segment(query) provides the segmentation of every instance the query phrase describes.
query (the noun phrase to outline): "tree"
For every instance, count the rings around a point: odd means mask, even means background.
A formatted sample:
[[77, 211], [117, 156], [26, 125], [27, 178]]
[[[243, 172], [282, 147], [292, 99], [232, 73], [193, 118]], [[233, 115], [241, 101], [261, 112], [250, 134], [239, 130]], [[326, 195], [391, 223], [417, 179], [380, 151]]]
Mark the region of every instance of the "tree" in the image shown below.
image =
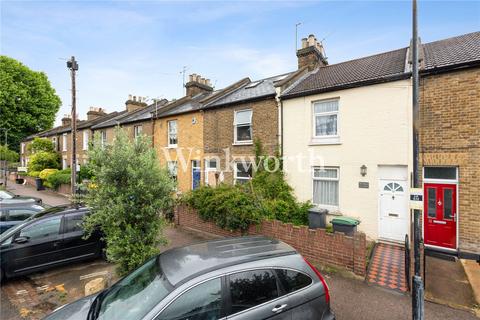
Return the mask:
[[40, 151], [35, 153], [30, 157], [30, 161], [28, 163], [28, 172], [37, 172], [41, 171], [45, 169], [59, 169], [59, 155], [55, 152]]
[[53, 142], [50, 139], [44, 138], [35, 137], [33, 141], [29, 144], [27, 148], [29, 152], [34, 153], [42, 151], [49, 152], [55, 152], [55, 146]]
[[0, 56], [0, 99], [0, 128], [8, 129], [8, 145], [14, 150], [19, 150], [20, 141], [27, 136], [45, 130], [52, 128], [57, 113], [62, 102], [52, 87], [45, 73], [33, 71], [18, 61], [6, 56]]
[[9, 149], [8, 146], [2, 145], [0, 145], [0, 160], [5, 160], [9, 162], [14, 162], [18, 161], [19, 157], [19, 155], [18, 153], [14, 151]]
[[92, 214], [85, 219], [85, 228], [87, 237], [98, 227], [102, 232], [107, 246], [106, 251], [108, 260], [118, 264], [118, 274], [125, 274], [141, 265], [144, 261], [158, 252], [158, 246], [164, 239], [161, 232], [164, 220], [161, 214], [166, 211], [171, 203], [174, 189], [174, 183], [165, 168], [161, 168], [148, 137], [139, 137], [132, 142], [121, 128], [116, 128], [114, 142], [102, 148], [99, 135], [95, 135], [94, 146], [89, 151], [89, 163], [94, 173], [94, 177], [85, 199], [86, 204], [92, 209]]

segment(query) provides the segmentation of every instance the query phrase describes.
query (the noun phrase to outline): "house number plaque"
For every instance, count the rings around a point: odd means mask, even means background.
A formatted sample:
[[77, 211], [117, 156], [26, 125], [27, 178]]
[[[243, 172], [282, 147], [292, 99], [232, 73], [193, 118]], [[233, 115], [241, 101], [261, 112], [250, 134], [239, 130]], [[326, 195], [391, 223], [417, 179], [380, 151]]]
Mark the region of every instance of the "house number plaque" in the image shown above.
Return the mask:
[[359, 182], [358, 185], [359, 188], [364, 188], [368, 189], [369, 187], [369, 182]]

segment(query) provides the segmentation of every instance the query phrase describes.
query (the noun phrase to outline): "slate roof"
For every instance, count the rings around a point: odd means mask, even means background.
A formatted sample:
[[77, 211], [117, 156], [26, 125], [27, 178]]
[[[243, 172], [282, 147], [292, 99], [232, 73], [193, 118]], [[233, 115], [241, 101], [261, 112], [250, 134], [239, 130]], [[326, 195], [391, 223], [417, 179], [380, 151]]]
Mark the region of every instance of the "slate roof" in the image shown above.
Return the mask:
[[462, 64], [464, 64], [476, 61], [480, 61], [480, 31], [471, 33], [438, 41], [427, 43], [423, 45], [425, 70], [427, 71], [438, 68], [450, 67]]
[[167, 104], [157, 115], [157, 117], [163, 117], [175, 115], [200, 110], [202, 109], [204, 105], [202, 102], [202, 100], [210, 96], [216, 92], [207, 92], [205, 93], [200, 93], [194, 96], [189, 99], [187, 97], [184, 102], [180, 102], [177, 100], [171, 102], [171, 104]]
[[[211, 103], [206, 105], [205, 108], [214, 107], [240, 102], [252, 100], [275, 95], [276, 93], [274, 86], [275, 82], [279, 81], [290, 75], [292, 72], [288, 73], [271, 77], [250, 82], [244, 85], [238, 89]], [[255, 82], [259, 82], [259, 84], [253, 87], [248, 87]]]
[[404, 48], [370, 56], [317, 68], [295, 83], [285, 91], [282, 97], [291, 97], [316, 93], [344, 88], [357, 86], [374, 82], [378, 82], [385, 81], [397, 78], [407, 77], [405, 70], [407, 48]]
[[[281, 98], [289, 98], [330, 91], [401, 79], [411, 77], [406, 67], [408, 48], [400, 49], [318, 68], [297, 81], [284, 92]], [[475, 32], [429, 43], [422, 44], [424, 62], [421, 72], [426, 73], [441, 70], [451, 69], [468, 64], [476, 63], [480, 65], [480, 32]]]

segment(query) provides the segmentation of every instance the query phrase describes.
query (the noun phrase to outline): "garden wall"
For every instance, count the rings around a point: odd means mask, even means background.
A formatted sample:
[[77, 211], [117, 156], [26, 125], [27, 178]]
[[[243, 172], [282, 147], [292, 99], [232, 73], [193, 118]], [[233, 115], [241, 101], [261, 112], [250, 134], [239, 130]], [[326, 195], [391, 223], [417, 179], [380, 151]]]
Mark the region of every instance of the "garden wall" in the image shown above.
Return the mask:
[[[366, 272], [366, 235], [361, 232], [356, 232], [354, 237], [347, 236], [342, 233], [329, 233], [324, 229], [310, 229], [306, 226], [294, 226], [289, 223], [283, 223], [274, 219], [273, 221], [264, 221], [258, 225], [252, 225], [247, 232], [248, 235], [263, 235], [281, 240], [295, 248], [301, 254], [311, 262], [314, 263], [335, 266], [345, 268], [360, 276], [365, 276]], [[195, 209], [182, 205], [176, 208], [175, 213], [175, 223], [180, 226], [225, 237], [242, 236], [241, 232], [225, 230], [217, 226], [212, 222], [205, 222], [200, 218]]]

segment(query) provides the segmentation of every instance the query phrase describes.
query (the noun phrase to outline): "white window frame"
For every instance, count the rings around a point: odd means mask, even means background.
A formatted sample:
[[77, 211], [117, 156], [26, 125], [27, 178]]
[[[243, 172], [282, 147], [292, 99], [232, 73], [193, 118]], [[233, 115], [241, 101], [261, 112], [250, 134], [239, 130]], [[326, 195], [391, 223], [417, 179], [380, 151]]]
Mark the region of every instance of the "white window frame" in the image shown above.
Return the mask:
[[52, 137], [52, 142], [54, 146], [54, 150], [56, 151], [58, 150], [57, 141], [57, 137]]
[[[312, 203], [317, 206], [323, 208], [327, 209], [334, 212], [339, 210], [340, 196], [340, 168], [338, 167], [329, 167], [316, 166], [312, 167]], [[338, 196], [337, 203], [336, 205], [327, 204], [323, 204], [314, 202], [314, 198], [315, 186], [314, 188], [315, 181], [337, 181], [337, 186], [338, 190], [337, 191]], [[324, 169], [329, 170], [334, 170], [338, 173], [337, 174], [336, 178], [324, 177], [315, 177], [315, 171], [316, 169], [320, 169], [320, 170]]]
[[[340, 111], [339, 113], [340, 107], [340, 99], [336, 98], [334, 99], [320, 100], [312, 102], [311, 111], [312, 109], [312, 144], [336, 144], [340, 143]], [[325, 116], [329, 116], [332, 115], [337, 115], [337, 123], [336, 125], [337, 131], [335, 135], [316, 135], [316, 120], [317, 116], [321, 117]], [[337, 102], [337, 110], [335, 111], [322, 112], [316, 113], [315, 110], [315, 106], [322, 103], [327, 103], [330, 102]]]
[[167, 163], [167, 167], [168, 171], [172, 178], [173, 176], [176, 183], [178, 180], [178, 161], [174, 160], [175, 161], [168, 161]]
[[243, 180], [247, 181], [252, 179], [252, 176], [251, 176], [247, 178], [243, 177], [238, 177], [238, 164], [242, 164], [244, 167], [249, 164], [251, 167], [252, 165], [252, 174], [253, 176], [253, 163], [249, 161], [235, 161], [234, 174], [234, 181], [235, 185], [238, 181], [239, 180]]
[[62, 169], [64, 170], [68, 168], [68, 162], [66, 158], [62, 158]]
[[[178, 144], [178, 121], [176, 120], [171, 120], [167, 121], [167, 140], [168, 148], [177, 148]], [[172, 131], [171, 133], [170, 127], [172, 123], [175, 123], [175, 129], [176, 129], [174, 133]], [[170, 141], [172, 136], [172, 139], [174, 134], [176, 143], [175, 144], [171, 144]]]
[[106, 146], [107, 142], [107, 134], [106, 130], [101, 130], [100, 133], [100, 140], [101, 146], [102, 148]]
[[[208, 159], [205, 159], [205, 178], [204, 178], [206, 186], [207, 185], [209, 185], [209, 181], [208, 179], [209, 173], [218, 171], [219, 163], [219, 159], [217, 158], [212, 158]], [[216, 161], [216, 165], [214, 168], [210, 167], [210, 161], [211, 161], [214, 160]]]
[[65, 152], [67, 151], [67, 133], [64, 133], [62, 136], [62, 151]]
[[88, 130], [84, 130], [83, 133], [83, 150], [88, 150], [89, 138], [89, 134]]
[[25, 143], [22, 142], [21, 145], [21, 152], [22, 154], [25, 153]]
[[143, 128], [142, 125], [135, 125], [133, 129], [134, 129], [134, 137], [135, 139], [140, 136], [142, 135]]
[[[243, 109], [241, 110], [236, 110], [234, 113], [234, 124], [233, 122], [234, 130], [234, 145], [239, 145], [252, 144], [253, 142], [253, 114], [253, 110], [251, 109]], [[251, 139], [249, 140], [238, 140], [238, 136], [237, 129], [239, 127], [244, 127], [246, 126], [250, 126], [250, 131]], [[237, 123], [237, 114], [241, 113], [244, 112], [250, 112], [250, 121], [248, 122]]]

